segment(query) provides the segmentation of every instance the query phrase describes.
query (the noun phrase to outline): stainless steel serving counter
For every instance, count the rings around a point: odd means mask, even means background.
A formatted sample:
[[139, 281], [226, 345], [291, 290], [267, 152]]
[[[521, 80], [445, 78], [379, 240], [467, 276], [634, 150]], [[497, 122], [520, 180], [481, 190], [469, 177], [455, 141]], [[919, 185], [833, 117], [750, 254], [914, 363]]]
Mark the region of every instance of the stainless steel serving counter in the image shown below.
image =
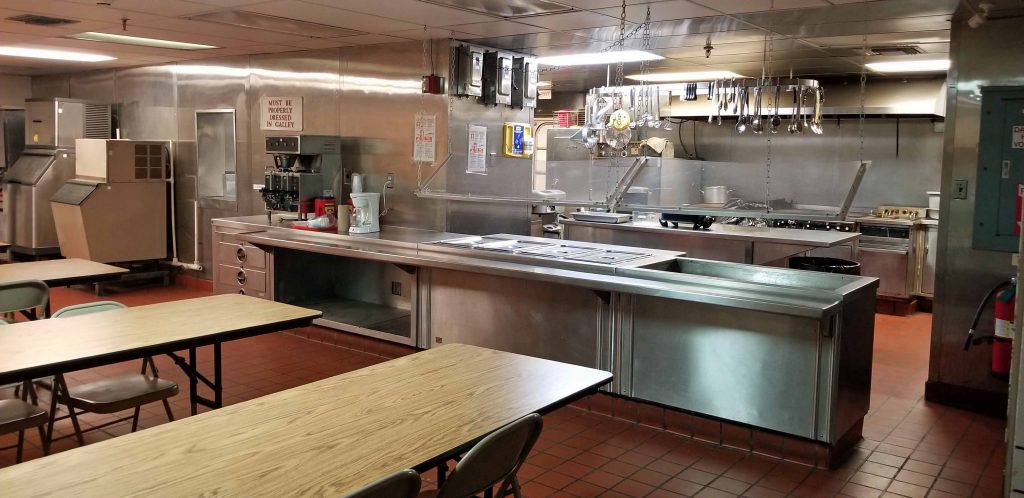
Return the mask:
[[833, 247], [857, 242], [861, 234], [848, 232], [741, 226], [716, 224], [712, 225], [709, 230], [694, 230], [679, 228], [669, 228], [629, 222], [618, 224], [565, 220], [563, 238], [567, 240], [593, 242], [636, 247], [654, 248], [666, 250], [685, 250], [690, 257], [754, 264], [767, 264], [814, 249]]
[[858, 435], [869, 397], [875, 279], [687, 258], [674, 251], [555, 240], [503, 234], [482, 237], [390, 227], [371, 235], [317, 233], [270, 225], [264, 216], [213, 220], [215, 239], [228, 246], [214, 254], [239, 260], [216, 263], [249, 280], [244, 254], [249, 248], [266, 252], [265, 260], [256, 260], [267, 276], [266, 297], [323, 310], [322, 325], [423, 348], [450, 342], [467, 343], [613, 371], [615, 378], [609, 392], [818, 441], [831, 446]]

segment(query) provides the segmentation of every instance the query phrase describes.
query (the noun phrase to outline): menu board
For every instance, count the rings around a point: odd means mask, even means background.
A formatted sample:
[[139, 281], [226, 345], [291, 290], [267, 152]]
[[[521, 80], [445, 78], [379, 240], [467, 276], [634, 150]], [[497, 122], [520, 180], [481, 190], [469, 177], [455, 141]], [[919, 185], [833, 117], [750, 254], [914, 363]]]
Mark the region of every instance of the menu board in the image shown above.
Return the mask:
[[486, 174], [487, 132], [486, 126], [473, 125], [469, 125], [468, 140], [468, 156], [467, 173]]

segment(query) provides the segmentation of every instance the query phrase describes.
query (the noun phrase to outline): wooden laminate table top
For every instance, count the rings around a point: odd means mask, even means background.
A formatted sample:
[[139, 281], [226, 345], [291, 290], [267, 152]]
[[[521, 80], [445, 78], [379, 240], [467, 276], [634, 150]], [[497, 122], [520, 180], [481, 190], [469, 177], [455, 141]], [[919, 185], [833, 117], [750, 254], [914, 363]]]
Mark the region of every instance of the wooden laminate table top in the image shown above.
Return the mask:
[[322, 314], [318, 311], [238, 294], [224, 294], [114, 310], [65, 318], [21, 322], [3, 326], [0, 335], [0, 384], [107, 364], [125, 360], [233, 339], [307, 324]]
[[41, 280], [52, 286], [100, 280], [129, 272], [124, 268], [82, 259], [71, 258], [7, 264], [0, 265], [0, 283], [33, 279]]
[[603, 371], [467, 345], [447, 345], [124, 436], [0, 469], [0, 489], [5, 497], [183, 496], [341, 496], [394, 471], [418, 466], [475, 441], [523, 415], [551, 408], [608, 382], [612, 374]]

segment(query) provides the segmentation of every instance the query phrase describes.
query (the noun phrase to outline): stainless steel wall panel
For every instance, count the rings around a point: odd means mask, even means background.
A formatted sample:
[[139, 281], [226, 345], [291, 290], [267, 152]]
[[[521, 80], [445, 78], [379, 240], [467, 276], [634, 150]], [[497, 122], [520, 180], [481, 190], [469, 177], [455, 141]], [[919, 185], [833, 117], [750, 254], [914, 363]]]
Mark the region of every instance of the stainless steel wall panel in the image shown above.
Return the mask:
[[[1020, 45], [1020, 19], [990, 19], [982, 29], [971, 29], [964, 24], [970, 13], [960, 12], [953, 23], [951, 52], [953, 65], [949, 74], [947, 106], [947, 121], [942, 173], [941, 223], [939, 227], [935, 300], [929, 375], [930, 382], [991, 392], [1001, 398], [1007, 391], [1006, 381], [994, 378], [989, 374], [991, 349], [981, 346], [964, 353], [962, 344], [977, 304], [991, 286], [1016, 274], [1009, 253], [974, 250], [972, 244], [977, 163], [977, 147], [980, 128], [980, 101], [977, 97], [979, 87], [997, 85], [1024, 86], [1024, 58], [1003, 56]], [[951, 199], [953, 180], [968, 180], [967, 199]], [[991, 313], [987, 313], [977, 329], [981, 331], [993, 330]]]
[[[340, 133], [343, 138], [342, 164], [346, 171], [364, 173], [364, 190], [381, 192], [386, 173], [395, 173], [395, 187], [386, 191], [387, 205], [391, 210], [382, 220], [382, 224], [439, 230], [445, 230], [445, 210], [443, 201], [416, 198], [412, 193], [417, 187], [418, 168], [412, 161], [414, 115], [421, 111], [437, 115], [436, 165], [442, 164], [446, 156], [448, 135], [448, 103], [446, 95], [426, 95], [421, 93], [421, 76], [431, 71], [425, 64], [422, 42], [341, 48], [340, 106], [332, 110], [340, 123]], [[437, 74], [447, 76], [448, 60], [448, 40], [433, 40]], [[421, 166], [422, 177], [426, 178], [434, 168]]]
[[70, 75], [62, 74], [64, 75], [55, 75], [33, 76], [31, 81], [32, 95], [33, 98], [70, 98]]
[[114, 82], [116, 71], [112, 69], [106, 70], [92, 71], [84, 73], [78, 73], [70, 75], [69, 87], [70, 89], [70, 98], [88, 100], [104, 103], [115, 103], [115, 87]]
[[139, 67], [120, 70], [116, 73], [115, 84], [116, 102], [121, 105], [120, 121], [121, 137], [138, 140], [177, 140], [177, 92], [174, 65]]

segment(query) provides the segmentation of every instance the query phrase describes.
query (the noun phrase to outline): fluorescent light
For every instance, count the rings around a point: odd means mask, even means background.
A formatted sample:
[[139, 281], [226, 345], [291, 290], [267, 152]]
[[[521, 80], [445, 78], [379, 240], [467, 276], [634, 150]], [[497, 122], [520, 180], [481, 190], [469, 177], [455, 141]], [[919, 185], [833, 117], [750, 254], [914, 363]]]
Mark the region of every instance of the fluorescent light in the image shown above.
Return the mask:
[[538, 64], [553, 66], [571, 66], [605, 64], [609, 64], [621, 62], [633, 62], [664, 59], [662, 56], [648, 52], [636, 50], [621, 50], [615, 51], [575, 54], [555, 56], [541, 57], [537, 59]]
[[96, 62], [113, 60], [117, 58], [103, 55], [57, 50], [25, 48], [21, 47], [0, 46], [0, 56], [6, 56], [47, 59], [84, 62]]
[[196, 50], [213, 49], [218, 47], [214, 46], [159, 39], [95, 32], [85, 32], [77, 34], [70, 35], [70, 38], [91, 41], [116, 43], [141, 46], [182, 50]]
[[637, 74], [624, 76], [625, 78], [639, 81], [658, 82], [683, 82], [708, 81], [742, 76], [729, 71], [695, 71], [693, 72], [680, 72], [650, 73], [646, 75]]
[[945, 71], [949, 69], [950, 65], [950, 60], [946, 59], [944, 60], [918, 60], [870, 63], [866, 64], [868, 68], [878, 72], [886, 73], [895, 72], [928, 72]]

